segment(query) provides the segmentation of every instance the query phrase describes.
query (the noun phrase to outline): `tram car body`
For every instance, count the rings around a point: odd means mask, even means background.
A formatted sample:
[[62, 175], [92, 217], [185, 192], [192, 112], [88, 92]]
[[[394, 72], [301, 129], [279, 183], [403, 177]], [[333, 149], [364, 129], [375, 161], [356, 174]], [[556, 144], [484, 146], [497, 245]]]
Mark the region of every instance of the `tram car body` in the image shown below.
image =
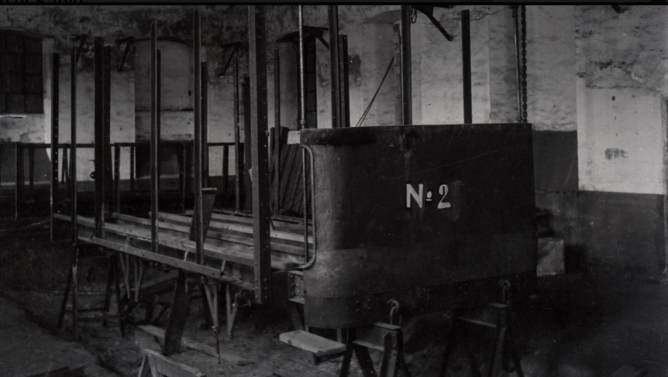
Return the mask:
[[535, 208], [531, 124], [466, 124], [325, 129], [305, 129], [300, 132], [300, 144], [311, 152], [313, 169], [315, 260], [303, 273], [305, 324], [311, 326], [325, 328], [348, 328], [388, 320], [392, 301], [398, 302], [404, 315], [416, 315], [482, 304], [500, 299], [499, 281], [510, 281], [514, 293], [530, 290], [535, 282], [536, 257]]

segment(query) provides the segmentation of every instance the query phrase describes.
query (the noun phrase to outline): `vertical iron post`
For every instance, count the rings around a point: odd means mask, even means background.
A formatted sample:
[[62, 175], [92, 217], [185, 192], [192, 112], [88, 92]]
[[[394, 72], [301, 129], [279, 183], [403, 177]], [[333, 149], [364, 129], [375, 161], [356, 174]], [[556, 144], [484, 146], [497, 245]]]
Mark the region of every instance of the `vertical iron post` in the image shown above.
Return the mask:
[[249, 6], [249, 61], [251, 101], [251, 135], [253, 215], [254, 271], [256, 292], [255, 296], [257, 303], [266, 303], [271, 298], [271, 257], [269, 224], [271, 215], [270, 204], [267, 135], [268, 124], [267, 119], [267, 106], [266, 47], [265, 18], [263, 6]]
[[[60, 60], [59, 54], [53, 54], [52, 104], [51, 115], [51, 172], [50, 203], [50, 240], [55, 242], [54, 215], [56, 211], [58, 183], [58, 178], [59, 124], [59, 82]], [[32, 171], [31, 173], [31, 190], [32, 188]], [[30, 164], [34, 164], [31, 160]]]
[[194, 46], [193, 50], [194, 54], [194, 128], [195, 168], [195, 205], [194, 212], [196, 231], [196, 245], [197, 263], [202, 264], [204, 260], [203, 255], [204, 230], [203, 225], [203, 205], [202, 194], [203, 174], [202, 153], [203, 155], [202, 114], [202, 90], [201, 86], [202, 82], [201, 71], [201, 15], [197, 8], [194, 15], [194, 29], [193, 42]]
[[518, 16], [518, 5], [514, 5], [512, 8], [512, 15], [514, 23], [514, 36], [516, 59], [516, 74], [517, 82], [516, 80], [517, 92], [517, 121], [520, 122], [522, 121], [522, 89], [521, 68], [520, 45], [519, 23]]
[[471, 61], [470, 38], [470, 14], [468, 9], [461, 12], [462, 26], [462, 55], [463, 59], [462, 63], [463, 69], [463, 90], [464, 112], [464, 123], [472, 123], [472, 102], [471, 79]]
[[95, 71], [95, 120], [94, 124], [95, 130], [95, 143], [94, 160], [95, 166], [94, 170], [95, 188], [95, 235], [101, 238], [104, 219], [104, 142], [104, 92], [103, 88], [104, 80], [103, 68], [104, 52], [104, 38], [100, 37], [96, 37], [94, 47]]
[[342, 127], [341, 116], [341, 98], [340, 77], [339, 38], [338, 15], [338, 5], [328, 5], [329, 29], [329, 44], [331, 88], [332, 129]]
[[179, 211], [184, 213], [185, 209], [185, 143], [177, 144], [177, 153], [178, 175], [178, 182], [179, 204]]
[[274, 108], [275, 112], [274, 135], [274, 177], [273, 196], [275, 199], [275, 213], [280, 212], [280, 152], [281, 116], [280, 107], [281, 103], [280, 98], [280, 59], [278, 50], [274, 49]]
[[157, 130], [156, 134], [157, 142], [157, 180], [158, 192], [160, 189], [162, 166], [162, 162], [160, 158], [162, 145], [161, 140], [161, 50], [157, 48], [157, 71], [156, 75], [157, 85], [157, 115]]
[[306, 127], [305, 122], [306, 124], [305, 93], [305, 70], [304, 66], [305, 62], [304, 39], [303, 22], [303, 6], [299, 4], [298, 9], [298, 14], [299, 52], [299, 80], [300, 108], [299, 129], [302, 129]]
[[71, 217], [73, 242], [76, 246], [78, 239], [77, 204], [77, 137], [76, 133], [77, 129], [76, 110], [76, 69], [77, 65], [76, 56], [76, 45], [72, 47], [71, 58], [71, 113], [71, 146], [70, 157], [71, 193], [70, 206], [71, 204]]
[[151, 124], [150, 147], [150, 167], [151, 181], [150, 185], [151, 211], [151, 251], [155, 253], [159, 252], [158, 215], [158, 192], [159, 188], [158, 161], [159, 138], [158, 131], [158, 119], [159, 115], [158, 102], [158, 61], [157, 38], [157, 25], [155, 21], [151, 24], [151, 64], [150, 69], [151, 101]]
[[340, 121], [341, 127], [347, 128], [350, 127], [350, 112], [349, 89], [349, 83], [348, 79], [349, 77], [348, 44], [347, 36], [343, 35], [340, 38], [340, 46], [339, 50], [340, 62], [340, 68], [342, 72], [340, 79], [340, 92], [341, 98], [340, 102], [341, 112]]
[[24, 172], [24, 155], [22, 143], [18, 142], [15, 145], [15, 220], [18, 220], [23, 214], [23, 197], [24, 199], [23, 190], [25, 181]]
[[[299, 4], [298, 12], [299, 26], [299, 45], [300, 89], [299, 93], [300, 95], [300, 129], [306, 128], [305, 87], [305, 71], [304, 67], [305, 61], [304, 40], [303, 21], [303, 6]], [[301, 149], [301, 159], [303, 196], [302, 201], [303, 199], [304, 243], [304, 256], [305, 260], [308, 260], [308, 207], [307, 195], [308, 189], [307, 184], [306, 161], [306, 153], [304, 149]]]
[[115, 198], [114, 202], [115, 206], [114, 211], [120, 214], [121, 202], [121, 194], [120, 163], [120, 159], [121, 147], [117, 142], [114, 146], [114, 188]]
[[252, 160], [251, 137], [251, 101], [250, 80], [248, 75], [244, 75], [242, 79], [241, 86], [244, 120], [244, 135], [243, 133], [244, 143], [241, 144], [243, 158], [241, 163], [241, 167], [244, 177], [243, 183], [241, 187], [244, 197], [243, 209], [246, 211], [251, 211], [253, 203], [252, 200], [252, 185], [251, 176]]
[[527, 71], [526, 48], [526, 6], [521, 4], [521, 14], [522, 18], [521, 23], [522, 34], [521, 36], [522, 58], [522, 108], [523, 106], [522, 115], [522, 123], [528, 123], [527, 114], [527, 99], [528, 101], [527, 92]]
[[240, 159], [244, 157], [240, 150], [240, 112], [239, 89], [239, 70], [238, 57], [235, 55], [235, 67], [234, 90], [234, 142], [235, 164], [235, 211], [239, 213], [241, 205], [240, 197], [241, 191], [241, 163]]
[[209, 149], [208, 126], [208, 66], [207, 62], [201, 62], [201, 103], [202, 141], [202, 155], [203, 177], [203, 186], [207, 188], [210, 184], [209, 163]]
[[134, 193], [135, 187], [135, 153], [136, 145], [131, 145], [130, 148], [130, 191]]
[[113, 182], [112, 159], [110, 127], [111, 123], [111, 113], [110, 109], [111, 103], [110, 97], [111, 89], [111, 46], [104, 46], [103, 74], [104, 78], [103, 92], [104, 102], [104, 127], [103, 150], [104, 172], [103, 178], [105, 195], [103, 216], [106, 218], [112, 211], [114, 201]]
[[[28, 162], [29, 188], [30, 196], [34, 201], [34, 182], [35, 160], [35, 151], [34, 144], [28, 144]], [[58, 188], [58, 177], [56, 176], [55, 182], [56, 186], [56, 191]], [[56, 174], [58, 174], [58, 167], [56, 164]]]
[[223, 179], [222, 186], [222, 192], [223, 204], [227, 198], [228, 185], [229, 171], [229, 144], [223, 145], [222, 169], [222, 175]]
[[413, 123], [412, 118], [412, 83], [411, 38], [411, 6], [407, 5], [401, 5], [401, 58], [402, 102], [402, 119], [404, 125], [410, 125]]

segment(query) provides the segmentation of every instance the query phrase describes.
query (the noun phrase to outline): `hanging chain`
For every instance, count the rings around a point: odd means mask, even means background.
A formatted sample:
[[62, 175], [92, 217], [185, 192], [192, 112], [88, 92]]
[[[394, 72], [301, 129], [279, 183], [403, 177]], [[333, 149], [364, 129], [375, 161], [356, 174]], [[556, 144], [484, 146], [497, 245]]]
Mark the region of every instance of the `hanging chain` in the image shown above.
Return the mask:
[[523, 124], [528, 122], [527, 117], [527, 70], [526, 61], [527, 63], [526, 54], [526, 6], [521, 4], [521, 36], [522, 58], [522, 103], [523, 108], [522, 115], [522, 120]]

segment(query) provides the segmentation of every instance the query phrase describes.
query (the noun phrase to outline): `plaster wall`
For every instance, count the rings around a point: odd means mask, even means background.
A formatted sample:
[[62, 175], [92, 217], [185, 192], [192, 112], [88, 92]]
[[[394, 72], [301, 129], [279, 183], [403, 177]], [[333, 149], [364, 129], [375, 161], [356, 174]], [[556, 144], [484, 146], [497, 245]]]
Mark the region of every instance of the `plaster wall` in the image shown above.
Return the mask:
[[625, 7], [624, 13], [618, 14], [609, 6], [576, 6], [575, 10], [577, 81], [577, 112], [580, 189], [588, 191], [652, 194], [665, 194], [663, 171], [665, 126], [662, 115], [661, 102], [666, 93], [666, 79], [668, 71], [668, 53], [665, 36], [667, 8], [662, 7], [640, 6]]

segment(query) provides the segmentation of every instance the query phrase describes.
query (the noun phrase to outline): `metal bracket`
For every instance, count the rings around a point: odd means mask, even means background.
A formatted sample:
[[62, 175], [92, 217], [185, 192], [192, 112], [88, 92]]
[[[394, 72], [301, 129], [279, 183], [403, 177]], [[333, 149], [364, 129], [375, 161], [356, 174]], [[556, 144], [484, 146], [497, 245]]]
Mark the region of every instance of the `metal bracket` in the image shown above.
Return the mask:
[[90, 43], [88, 41], [88, 35], [86, 34], [82, 34], [80, 35], [71, 37], [71, 39], [70, 40], [74, 42], [79, 41], [79, 45], [77, 49], [76, 55], [76, 59], [74, 63], [75, 65], [78, 64], [79, 59], [82, 51], [86, 52], [89, 51], [90, 47]]
[[115, 43], [119, 45], [119, 48], [123, 43], [127, 43], [126, 44], [122, 59], [118, 67], [118, 72], [121, 72], [124, 67], [128, 53], [132, 48], [134, 54], [135, 50], [136, 52], [135, 38], [132, 36], [128, 36], [130, 37], [123, 38], [116, 41]]
[[413, 8], [419, 11], [425, 15], [432, 23], [444, 36], [448, 41], [454, 41], [454, 36], [450, 35], [441, 25], [437, 19], [433, 15], [434, 6], [416, 5], [412, 5]]
[[242, 50], [242, 46], [241, 42], [235, 42], [231, 43], [225, 44], [221, 46], [221, 49], [232, 48], [233, 50], [224, 66], [222, 73], [219, 75], [224, 76], [227, 70], [232, 59], [237, 51], [241, 51]]

